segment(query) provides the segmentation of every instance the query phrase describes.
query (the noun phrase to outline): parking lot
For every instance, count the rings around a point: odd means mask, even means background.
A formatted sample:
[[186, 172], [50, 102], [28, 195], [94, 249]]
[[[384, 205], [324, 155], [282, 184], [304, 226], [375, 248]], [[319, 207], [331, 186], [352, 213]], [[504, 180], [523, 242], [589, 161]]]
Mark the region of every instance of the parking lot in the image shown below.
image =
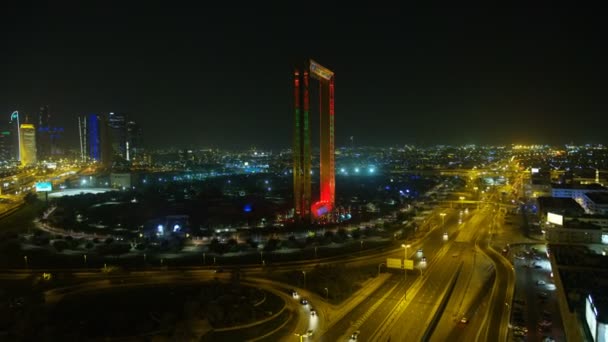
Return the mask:
[[514, 341], [565, 341], [562, 323], [555, 294], [556, 288], [553, 281], [553, 276], [550, 263], [548, 259], [546, 245], [522, 245], [510, 246], [508, 253], [515, 267], [516, 279], [516, 286], [511, 310], [510, 333]]

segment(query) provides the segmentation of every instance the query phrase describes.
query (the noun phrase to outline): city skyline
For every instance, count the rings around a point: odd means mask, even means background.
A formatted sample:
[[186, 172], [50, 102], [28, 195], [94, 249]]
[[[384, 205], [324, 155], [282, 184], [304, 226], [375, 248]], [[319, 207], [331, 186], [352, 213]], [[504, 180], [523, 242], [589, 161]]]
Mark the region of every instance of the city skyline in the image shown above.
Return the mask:
[[92, 113], [125, 112], [143, 127], [147, 147], [190, 146], [283, 148], [290, 146], [291, 133], [283, 128], [290, 126], [293, 98], [290, 90], [291, 66], [316, 57], [338, 73], [336, 146], [348, 146], [353, 135], [355, 145], [551, 143], [607, 143], [604, 132], [606, 105], [602, 99], [606, 72], [601, 62], [606, 55], [598, 28], [600, 18], [589, 12], [575, 9], [506, 9], [500, 13], [478, 8], [432, 10], [416, 8], [352, 9], [342, 12], [333, 6], [313, 17], [290, 7], [276, 9], [285, 15], [270, 15], [263, 9], [198, 9], [189, 14], [176, 10], [124, 8], [119, 11], [103, 7], [76, 10], [63, 8], [10, 8], [3, 14], [3, 33], [11, 53], [2, 55], [3, 77], [0, 89], [0, 109], [8, 117], [15, 109], [34, 118], [41, 106], [48, 105], [56, 124], [66, 128], [66, 141], [77, 147], [77, 116]]

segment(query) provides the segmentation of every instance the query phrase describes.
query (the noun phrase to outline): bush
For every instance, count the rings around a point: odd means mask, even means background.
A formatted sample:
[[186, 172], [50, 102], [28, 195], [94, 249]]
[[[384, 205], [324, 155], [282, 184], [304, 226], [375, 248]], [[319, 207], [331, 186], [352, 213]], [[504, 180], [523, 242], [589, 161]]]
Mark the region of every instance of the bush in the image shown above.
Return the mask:
[[63, 240], [55, 240], [53, 243], [53, 247], [57, 252], [61, 252], [69, 247], [69, 243], [67, 241]]

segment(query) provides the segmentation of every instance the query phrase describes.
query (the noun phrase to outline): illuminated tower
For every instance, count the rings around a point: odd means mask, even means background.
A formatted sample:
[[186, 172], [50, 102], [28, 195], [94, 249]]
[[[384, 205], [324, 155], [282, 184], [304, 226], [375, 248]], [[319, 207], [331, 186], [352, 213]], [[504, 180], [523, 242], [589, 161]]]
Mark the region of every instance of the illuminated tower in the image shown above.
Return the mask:
[[[311, 157], [310, 134], [309, 99], [308, 84], [309, 86], [308, 72], [304, 71], [301, 76], [297, 69], [294, 73], [294, 103], [295, 107], [294, 128], [293, 165], [294, 199], [295, 216], [308, 221], [310, 216], [311, 196]], [[301, 108], [301, 98], [303, 101], [303, 108]]]
[[36, 135], [36, 130], [33, 124], [22, 123], [24, 124], [20, 124], [19, 139], [19, 145], [21, 160], [21, 165], [26, 166], [34, 164], [37, 162]]
[[[308, 220], [311, 214], [317, 219], [331, 212], [335, 203], [335, 174], [334, 151], [334, 73], [311, 59], [308, 66], [308, 71], [304, 71], [301, 75], [297, 69], [294, 73], [294, 100], [295, 108], [293, 166], [294, 188], [294, 204], [296, 216], [304, 220]], [[311, 149], [310, 140], [309, 71], [311, 77], [319, 81], [320, 129], [320, 196], [318, 201], [311, 205]]]
[[82, 161], [95, 161], [99, 162], [104, 166], [108, 167], [112, 165], [112, 158], [111, 147], [108, 124], [104, 116], [94, 114], [90, 114], [78, 118], [80, 142], [81, 154]]

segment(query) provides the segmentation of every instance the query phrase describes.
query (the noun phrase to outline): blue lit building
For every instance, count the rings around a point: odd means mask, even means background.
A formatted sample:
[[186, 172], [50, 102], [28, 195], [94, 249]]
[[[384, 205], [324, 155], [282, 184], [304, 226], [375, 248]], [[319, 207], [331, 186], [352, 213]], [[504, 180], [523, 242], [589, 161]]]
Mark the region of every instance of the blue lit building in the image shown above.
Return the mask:
[[112, 158], [111, 147], [110, 143], [107, 120], [102, 116], [95, 114], [89, 114], [78, 118], [79, 124], [79, 134], [81, 157], [82, 161], [97, 161], [107, 166], [111, 166]]

